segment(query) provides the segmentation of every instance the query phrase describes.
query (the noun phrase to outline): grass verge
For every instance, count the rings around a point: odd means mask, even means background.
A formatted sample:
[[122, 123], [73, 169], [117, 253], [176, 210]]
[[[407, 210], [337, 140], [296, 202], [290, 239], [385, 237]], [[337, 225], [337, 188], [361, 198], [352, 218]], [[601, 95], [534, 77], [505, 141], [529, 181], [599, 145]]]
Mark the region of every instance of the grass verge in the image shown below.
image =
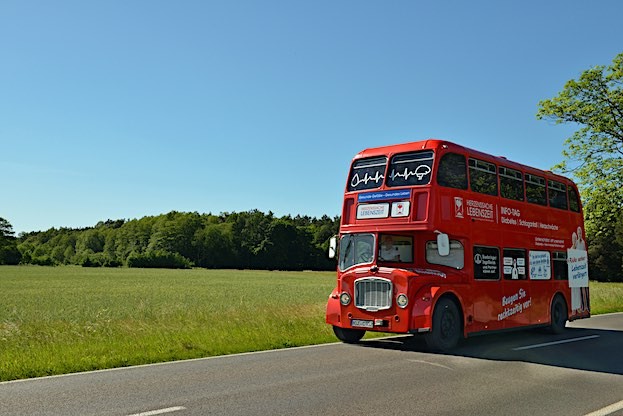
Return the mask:
[[335, 273], [294, 272], [131, 269], [123, 268], [115, 269], [70, 267], [2, 266], [0, 274], [0, 380], [7, 380], [97, 369], [304, 345], [335, 341], [332, 331], [324, 322], [324, 310], [327, 297], [334, 287]]
[[590, 298], [591, 314], [594, 315], [617, 312], [623, 312], [623, 283], [614, 283], [590, 282]]
[[[337, 341], [324, 319], [326, 300], [335, 284], [335, 272], [282, 272], [196, 269], [190, 270], [81, 268], [73, 267], [1, 266], [0, 274], [0, 381], [218, 355], [324, 343]], [[623, 284], [591, 283], [591, 299], [594, 314], [623, 310]]]

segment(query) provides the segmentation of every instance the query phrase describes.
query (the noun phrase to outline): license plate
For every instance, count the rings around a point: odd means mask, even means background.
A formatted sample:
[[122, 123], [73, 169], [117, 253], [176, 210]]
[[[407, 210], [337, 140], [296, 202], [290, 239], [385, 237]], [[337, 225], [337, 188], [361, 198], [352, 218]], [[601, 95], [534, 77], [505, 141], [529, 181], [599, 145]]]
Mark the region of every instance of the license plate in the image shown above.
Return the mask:
[[356, 327], [369, 328], [373, 328], [374, 324], [375, 323], [371, 320], [366, 320], [352, 319], [351, 322], [351, 326]]

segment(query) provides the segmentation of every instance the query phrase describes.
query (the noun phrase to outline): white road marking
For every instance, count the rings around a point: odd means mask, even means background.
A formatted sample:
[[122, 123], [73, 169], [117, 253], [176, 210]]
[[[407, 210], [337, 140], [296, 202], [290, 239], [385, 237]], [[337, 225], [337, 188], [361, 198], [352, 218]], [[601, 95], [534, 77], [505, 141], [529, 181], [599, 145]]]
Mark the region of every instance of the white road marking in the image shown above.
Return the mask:
[[411, 362], [418, 363], [426, 364], [439, 367], [450, 370], [454, 370], [453, 369], [447, 366], [440, 364], [432, 362], [430, 362], [422, 360], [408, 359], [407, 361]]
[[139, 413], [130, 415], [128, 416], [154, 416], [183, 410], [187, 409], [185, 407], [177, 406], [178, 407], [173, 407], [144, 412]]
[[598, 410], [585, 415], [586, 416], [605, 416], [611, 414], [615, 412], [623, 409], [623, 400]]
[[544, 343], [525, 346], [521, 347], [513, 348], [514, 351], [517, 351], [530, 349], [537, 348], [554, 345], [567, 343], [586, 340], [590, 339], [599, 338], [599, 335], [593, 335], [589, 336], [582, 337], [569, 339]]

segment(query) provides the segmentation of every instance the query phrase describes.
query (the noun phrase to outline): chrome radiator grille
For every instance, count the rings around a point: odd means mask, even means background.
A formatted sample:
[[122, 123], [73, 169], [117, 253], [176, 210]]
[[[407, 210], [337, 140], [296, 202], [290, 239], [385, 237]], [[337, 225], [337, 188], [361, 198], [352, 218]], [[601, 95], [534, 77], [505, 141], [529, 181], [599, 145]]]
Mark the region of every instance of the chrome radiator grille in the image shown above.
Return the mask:
[[391, 307], [392, 297], [392, 282], [386, 279], [371, 277], [362, 278], [355, 281], [355, 306], [361, 309], [373, 311], [389, 309]]

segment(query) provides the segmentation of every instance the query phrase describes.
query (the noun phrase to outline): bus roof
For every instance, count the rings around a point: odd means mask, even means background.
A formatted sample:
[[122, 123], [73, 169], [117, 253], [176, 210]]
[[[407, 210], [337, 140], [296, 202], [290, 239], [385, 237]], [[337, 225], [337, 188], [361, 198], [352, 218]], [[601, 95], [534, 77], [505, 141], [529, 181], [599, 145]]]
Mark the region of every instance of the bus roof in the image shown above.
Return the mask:
[[568, 178], [547, 170], [540, 169], [512, 161], [503, 156], [495, 156], [476, 150], [445, 140], [431, 138], [424, 140], [365, 149], [355, 155], [354, 160], [362, 158], [384, 155], [391, 157], [393, 154], [417, 151], [420, 150], [434, 150], [441, 149], [474, 157], [499, 165], [535, 174], [557, 178], [569, 182], [574, 182]]

